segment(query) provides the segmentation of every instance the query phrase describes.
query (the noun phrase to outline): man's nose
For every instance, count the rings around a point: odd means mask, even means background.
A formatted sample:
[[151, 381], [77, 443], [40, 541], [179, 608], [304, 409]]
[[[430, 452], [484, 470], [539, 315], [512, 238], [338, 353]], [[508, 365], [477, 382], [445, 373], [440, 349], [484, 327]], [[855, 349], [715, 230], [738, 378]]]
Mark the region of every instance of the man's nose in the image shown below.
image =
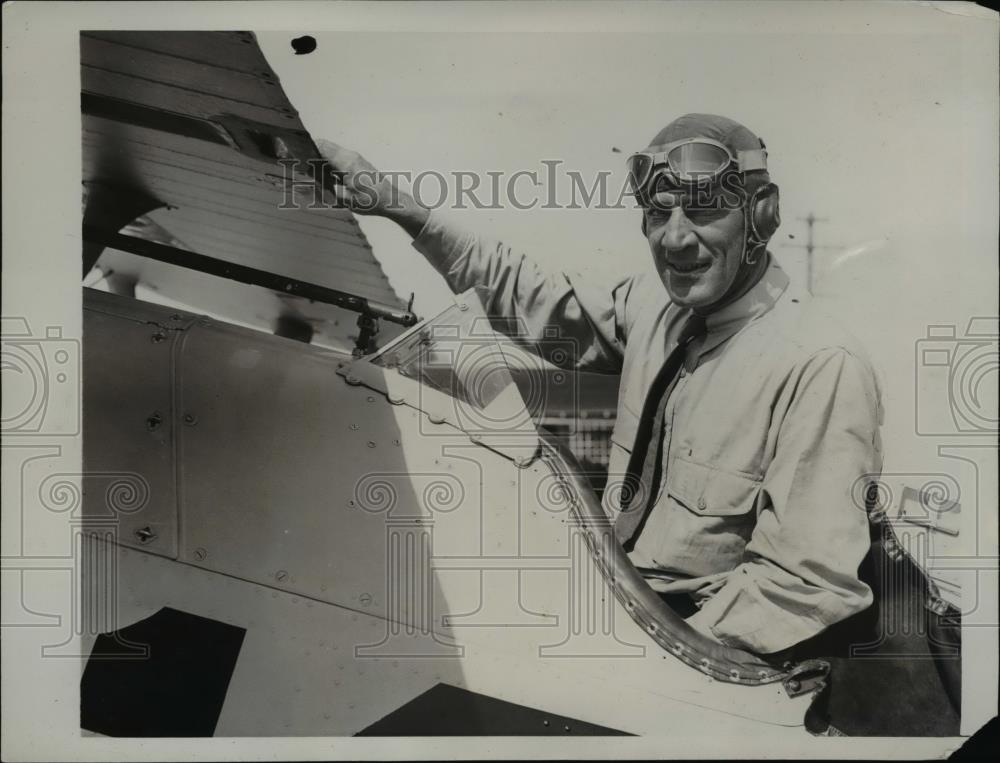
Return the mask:
[[669, 219], [663, 227], [661, 235], [661, 244], [667, 252], [681, 251], [697, 244], [694, 227], [682, 208], [678, 206], [671, 211]]

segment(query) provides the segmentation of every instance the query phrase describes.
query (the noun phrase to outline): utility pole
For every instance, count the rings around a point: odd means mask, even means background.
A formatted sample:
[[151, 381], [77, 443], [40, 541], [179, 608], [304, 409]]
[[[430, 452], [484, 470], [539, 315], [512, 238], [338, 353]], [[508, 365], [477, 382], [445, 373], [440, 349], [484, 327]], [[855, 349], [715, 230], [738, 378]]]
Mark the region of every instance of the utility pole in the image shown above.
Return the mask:
[[816, 222], [823, 222], [828, 221], [828, 218], [817, 218], [814, 213], [810, 212], [805, 218], [798, 218], [807, 222], [807, 241], [806, 245], [807, 259], [807, 289], [811, 295], [813, 290], [814, 252], [815, 247], [814, 240], [814, 226]]
[[819, 245], [815, 243], [814, 232], [814, 225], [818, 222], [828, 222], [829, 218], [818, 217], [811, 211], [807, 216], [796, 218], [806, 223], [807, 227], [807, 238], [805, 244], [798, 244], [782, 243], [778, 246], [798, 248], [803, 248], [806, 250], [807, 282], [807, 289], [810, 294], [813, 294], [815, 264], [814, 255], [816, 249], [837, 249], [840, 247], [829, 245]]

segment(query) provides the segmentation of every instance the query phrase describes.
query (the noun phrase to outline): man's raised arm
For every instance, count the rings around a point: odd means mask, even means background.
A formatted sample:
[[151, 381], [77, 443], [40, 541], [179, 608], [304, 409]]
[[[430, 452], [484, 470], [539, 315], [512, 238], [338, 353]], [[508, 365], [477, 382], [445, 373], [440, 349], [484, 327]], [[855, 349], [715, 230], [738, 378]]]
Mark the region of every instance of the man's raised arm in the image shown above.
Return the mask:
[[456, 228], [423, 206], [392, 182], [392, 176], [379, 171], [358, 153], [321, 139], [316, 142], [325, 161], [323, 177], [316, 180], [356, 214], [382, 216], [395, 222], [414, 238], [413, 245], [439, 271], [455, 294], [473, 287], [484, 287], [488, 295], [484, 306], [497, 328], [510, 334], [519, 343], [544, 348], [554, 329], [561, 340], [570, 339], [576, 350], [573, 358], [548, 358], [562, 367], [612, 373], [621, 369], [623, 347], [637, 302], [629, 309], [629, 298], [637, 279], [633, 276], [620, 276], [607, 283], [595, 283], [579, 276], [560, 272], [546, 272], [527, 257], [502, 244]]

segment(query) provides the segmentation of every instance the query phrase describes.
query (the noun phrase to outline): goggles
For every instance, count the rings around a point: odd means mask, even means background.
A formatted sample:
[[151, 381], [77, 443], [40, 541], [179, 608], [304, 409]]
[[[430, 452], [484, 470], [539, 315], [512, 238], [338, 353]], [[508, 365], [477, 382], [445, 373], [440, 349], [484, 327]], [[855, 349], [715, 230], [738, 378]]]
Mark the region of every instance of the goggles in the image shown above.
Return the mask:
[[660, 168], [678, 184], [707, 184], [717, 179], [726, 171], [734, 169], [740, 173], [767, 169], [767, 152], [762, 142], [760, 149], [741, 150], [734, 156], [725, 145], [712, 139], [696, 137], [677, 141], [661, 146], [650, 147], [659, 150], [638, 152], [629, 157], [627, 161], [628, 183], [633, 194], [640, 195]]

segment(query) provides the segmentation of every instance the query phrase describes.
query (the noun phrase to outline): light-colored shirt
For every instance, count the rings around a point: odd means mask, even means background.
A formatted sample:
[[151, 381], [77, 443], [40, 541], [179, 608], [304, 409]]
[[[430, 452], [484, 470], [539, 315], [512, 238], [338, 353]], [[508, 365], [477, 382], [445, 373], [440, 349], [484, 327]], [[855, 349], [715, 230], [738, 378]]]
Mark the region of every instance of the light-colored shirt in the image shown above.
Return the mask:
[[[807, 296], [790, 293], [788, 277], [773, 258], [763, 277], [742, 299], [707, 317], [708, 334], [692, 346], [665, 411], [663, 476], [658, 497], [629, 557], [656, 591], [691, 593], [701, 608], [687, 623], [724, 644], [768, 654], [789, 647], [870, 606], [872, 590], [858, 578], [858, 568], [869, 547], [868, 520], [863, 504], [864, 482], [881, 472], [880, 407], [876, 376], [857, 340], [811, 306]], [[617, 417], [613, 432], [604, 507], [613, 521], [645, 396], [690, 311], [673, 304], [657, 274], [624, 275], [607, 284], [564, 272], [548, 272], [503, 244], [458, 229], [433, 213], [414, 243], [457, 294], [478, 285], [489, 291], [487, 313], [517, 322], [521, 333], [511, 338], [545, 351], [547, 344], [565, 350], [569, 338], [577, 350], [560, 364], [567, 368], [621, 374]]]

